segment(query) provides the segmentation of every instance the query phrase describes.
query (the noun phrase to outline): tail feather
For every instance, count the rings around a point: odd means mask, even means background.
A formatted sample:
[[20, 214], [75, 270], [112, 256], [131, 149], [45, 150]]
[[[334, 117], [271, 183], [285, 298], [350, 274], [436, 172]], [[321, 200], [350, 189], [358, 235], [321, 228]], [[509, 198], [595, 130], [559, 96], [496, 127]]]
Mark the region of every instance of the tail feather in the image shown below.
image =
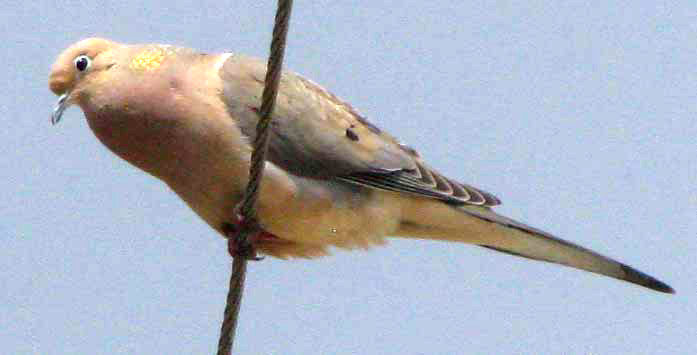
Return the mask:
[[540, 230], [495, 213], [491, 210], [472, 206], [462, 206], [457, 208], [473, 217], [492, 223], [506, 230], [491, 238], [487, 238], [485, 242], [478, 245], [501, 252], [532, 259], [565, 265], [604, 275], [636, 284], [657, 291], [667, 293], [674, 293], [673, 289], [668, 285], [638, 270], [592, 251], [561, 239]]

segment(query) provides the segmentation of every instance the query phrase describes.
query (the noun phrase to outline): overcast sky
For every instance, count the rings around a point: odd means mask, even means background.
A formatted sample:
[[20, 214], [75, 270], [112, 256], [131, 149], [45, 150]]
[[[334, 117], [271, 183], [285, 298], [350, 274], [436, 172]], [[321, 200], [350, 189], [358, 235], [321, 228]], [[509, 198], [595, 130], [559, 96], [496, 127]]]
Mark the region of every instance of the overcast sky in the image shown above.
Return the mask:
[[[696, 351], [697, 168], [697, 3], [693, 1], [459, 1], [296, 1], [285, 66], [314, 80], [353, 104], [374, 123], [420, 151], [430, 164], [449, 176], [493, 192], [504, 201], [498, 211], [632, 265], [674, 286], [677, 295], [666, 295], [593, 274], [504, 255], [466, 245], [404, 240], [365, 252], [338, 252], [321, 260], [278, 261], [270, 258], [250, 265], [236, 345], [241, 354], [683, 354]], [[275, 7], [275, 1], [134, 2], [118, 5], [86, 0], [77, 2], [17, 2], [6, 6], [0, 17], [4, 41], [0, 56], [0, 109], [5, 133], [0, 141], [0, 239], [0, 344], [6, 354], [203, 354], [215, 352], [230, 270], [225, 243], [162, 183], [116, 158], [95, 139], [78, 108], [71, 108], [56, 128], [48, 123], [56, 99], [47, 88], [48, 67], [65, 47], [85, 37], [97, 35], [128, 43], [161, 42], [197, 48], [209, 52], [232, 51], [266, 57]]]

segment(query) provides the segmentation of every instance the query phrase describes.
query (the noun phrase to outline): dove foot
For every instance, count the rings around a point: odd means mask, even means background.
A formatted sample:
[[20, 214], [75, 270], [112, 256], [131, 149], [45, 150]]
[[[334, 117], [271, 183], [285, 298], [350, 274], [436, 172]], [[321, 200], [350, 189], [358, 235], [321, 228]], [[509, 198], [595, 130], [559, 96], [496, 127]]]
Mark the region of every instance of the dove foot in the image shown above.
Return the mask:
[[[249, 221], [239, 214], [236, 214], [236, 221], [233, 223], [225, 223], [223, 226], [223, 231], [228, 242], [228, 252], [233, 257], [242, 257], [248, 260], [258, 261], [263, 259], [263, 257], [258, 256], [256, 245], [261, 242], [279, 239], [274, 235], [265, 231], [258, 226], [253, 225], [254, 222]], [[244, 242], [238, 239], [239, 233], [244, 229], [250, 230], [251, 232], [247, 234], [247, 240]]]

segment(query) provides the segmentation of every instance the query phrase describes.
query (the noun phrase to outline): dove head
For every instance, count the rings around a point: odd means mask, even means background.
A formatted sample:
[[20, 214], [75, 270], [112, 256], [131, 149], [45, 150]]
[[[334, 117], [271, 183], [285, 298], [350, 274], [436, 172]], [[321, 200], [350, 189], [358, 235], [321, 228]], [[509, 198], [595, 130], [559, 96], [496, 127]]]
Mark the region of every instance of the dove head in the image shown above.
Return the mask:
[[60, 96], [51, 119], [54, 124], [59, 121], [64, 110], [69, 106], [75, 103], [79, 103], [83, 96], [90, 93], [90, 87], [94, 84], [105, 80], [104, 74], [117, 63], [113, 54], [120, 45], [109, 40], [98, 38], [89, 38], [74, 44], [61, 53], [52, 67], [49, 79], [49, 86], [52, 92]]

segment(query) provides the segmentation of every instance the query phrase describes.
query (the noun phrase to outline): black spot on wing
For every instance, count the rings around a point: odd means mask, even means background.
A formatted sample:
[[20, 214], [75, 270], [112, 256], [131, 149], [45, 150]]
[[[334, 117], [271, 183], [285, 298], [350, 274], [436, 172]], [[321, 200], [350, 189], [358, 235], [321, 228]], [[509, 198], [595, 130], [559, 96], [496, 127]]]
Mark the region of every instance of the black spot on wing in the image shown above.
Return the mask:
[[346, 137], [353, 141], [357, 141], [359, 140], [359, 136], [352, 130], [349, 128], [350, 129], [346, 129]]

